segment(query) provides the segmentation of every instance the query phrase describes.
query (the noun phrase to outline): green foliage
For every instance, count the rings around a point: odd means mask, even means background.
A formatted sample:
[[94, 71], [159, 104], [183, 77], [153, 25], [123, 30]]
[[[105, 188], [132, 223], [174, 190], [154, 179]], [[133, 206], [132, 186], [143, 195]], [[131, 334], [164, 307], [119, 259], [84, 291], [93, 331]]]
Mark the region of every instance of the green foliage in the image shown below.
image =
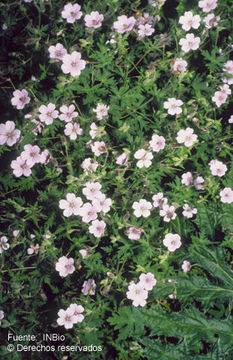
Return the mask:
[[[222, 203], [220, 193], [225, 186], [233, 189], [232, 125], [228, 121], [232, 114], [231, 106], [232, 94], [228, 94], [226, 102], [218, 107], [212, 98], [223, 84], [223, 76], [230, 80], [231, 74], [223, 70], [225, 63], [231, 59], [233, 38], [232, 25], [233, 12], [231, 0], [219, 0], [213, 13], [221, 19], [216, 27], [206, 29], [203, 18], [209, 14], [203, 12], [196, 1], [189, 0], [159, 2], [154, 6], [146, 1], [111, 0], [79, 1], [83, 17], [71, 24], [60, 15], [67, 1], [61, 0], [34, 0], [30, 2], [10, 0], [0, 4], [1, 20], [0, 84], [2, 89], [1, 102], [1, 122], [14, 121], [16, 128], [20, 130], [20, 136], [14, 146], [0, 145], [1, 167], [0, 185], [1, 237], [6, 236], [10, 247], [3, 251], [0, 241], [0, 311], [4, 311], [4, 317], [1, 321], [1, 344], [0, 357], [8, 360], [35, 359], [60, 359], [68, 356], [73, 359], [145, 360], [208, 359], [229, 360], [233, 358], [232, 348], [233, 338], [232, 314], [233, 294], [233, 203]], [[59, 204], [71, 192], [85, 203], [92, 201], [82, 192], [88, 181], [101, 183], [101, 192], [113, 201], [109, 212], [98, 212], [98, 219], [106, 224], [104, 233], [98, 238], [90, 230], [91, 222], [84, 222], [80, 215], [65, 216]], [[102, 351], [91, 351], [15, 352], [6, 351], [8, 331], [18, 334], [38, 335], [36, 342], [24, 341], [24, 345], [40, 345], [42, 333], [65, 334], [65, 341], [43, 343], [48, 345], [83, 346], [101, 346]], [[71, 121], [80, 125], [82, 132], [74, 141], [65, 132], [67, 123], [55, 117], [52, 124], [39, 123], [39, 107], [53, 103], [60, 114], [62, 105], [73, 105], [79, 115]], [[41, 151], [50, 150], [45, 162], [34, 164], [31, 176], [14, 176], [11, 164], [21, 154], [27, 144], [38, 145]], [[61, 42], [69, 54], [77, 50], [87, 64], [77, 77], [61, 72], [62, 61], [51, 59], [48, 48]], [[153, 204], [153, 196], [161, 192], [175, 208], [176, 218], [166, 222], [160, 213], [162, 207], [152, 206], [149, 216], [136, 217], [132, 205], [143, 198]], [[189, 31], [200, 38], [200, 48], [182, 53], [179, 41], [187, 35], [178, 20], [188, 10], [201, 17], [201, 27]], [[148, 292], [147, 305], [135, 307], [126, 294], [130, 283], [138, 283], [140, 275], [149, 272], [153, 274], [158, 283]], [[73, 303], [84, 306], [84, 320], [67, 329], [57, 323], [59, 309], [67, 309]], [[138, 20], [132, 31], [121, 34], [114, 30], [113, 24], [121, 14]], [[11, 102], [13, 90], [25, 88], [31, 100], [23, 109], [17, 109]], [[57, 261], [64, 256], [74, 259], [75, 271], [64, 278], [56, 269]], [[146, 13], [153, 17], [153, 34], [141, 38], [138, 33], [138, 24]], [[191, 147], [177, 142], [177, 133], [190, 126], [197, 136], [197, 140]], [[96, 10], [105, 16], [102, 25], [96, 29], [85, 26], [84, 16]], [[164, 236], [170, 233], [180, 235], [182, 245], [172, 253], [164, 244]], [[135, 154], [141, 148], [153, 154], [152, 164], [139, 168]], [[170, 98], [183, 100], [181, 114], [171, 115], [163, 105]], [[216, 159], [228, 166], [224, 176], [214, 176], [210, 169], [209, 162]], [[154, 134], [165, 137], [165, 148], [159, 151], [152, 151], [150, 142]], [[99, 120], [94, 111], [99, 102], [109, 106], [108, 115]], [[84, 282], [93, 279], [96, 284], [95, 294], [83, 295]], [[83, 171], [83, 160], [89, 158], [99, 164], [95, 171]], [[95, 141], [104, 141], [107, 150], [98, 156], [93, 151], [92, 146]], [[187, 61], [185, 72], [174, 71], [174, 62], [178, 57]], [[183, 215], [185, 203], [198, 211], [190, 218]], [[133, 226], [141, 231], [139, 240], [130, 239], [129, 231]], [[193, 179], [188, 186], [183, 183], [182, 175], [191, 171]], [[183, 260], [190, 261], [191, 269], [186, 274], [182, 269]], [[124, 152], [129, 159], [119, 166], [117, 159]], [[98, 128], [94, 135], [89, 132], [94, 122]], [[195, 181], [201, 176], [204, 180], [199, 189]], [[85, 256], [81, 255], [80, 250], [86, 250]]]

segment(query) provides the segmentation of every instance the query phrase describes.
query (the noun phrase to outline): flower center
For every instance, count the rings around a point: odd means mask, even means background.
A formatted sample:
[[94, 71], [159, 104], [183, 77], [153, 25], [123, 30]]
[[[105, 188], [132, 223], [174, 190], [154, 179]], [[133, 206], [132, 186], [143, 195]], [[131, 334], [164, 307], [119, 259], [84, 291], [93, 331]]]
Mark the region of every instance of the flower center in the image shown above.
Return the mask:
[[20, 100], [23, 104], [26, 100], [26, 97], [24, 96], [25, 97], [21, 97]]

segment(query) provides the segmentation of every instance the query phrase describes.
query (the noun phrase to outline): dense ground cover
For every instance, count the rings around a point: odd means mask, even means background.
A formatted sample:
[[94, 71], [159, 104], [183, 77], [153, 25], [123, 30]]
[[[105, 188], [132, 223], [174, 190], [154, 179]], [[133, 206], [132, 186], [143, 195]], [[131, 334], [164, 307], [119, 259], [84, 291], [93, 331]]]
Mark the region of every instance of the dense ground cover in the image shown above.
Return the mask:
[[9, 1], [0, 4], [1, 48], [1, 114], [0, 137], [1, 171], [0, 291], [1, 355], [4, 359], [219, 359], [233, 359], [232, 301], [233, 297], [233, 165], [232, 142], [233, 111], [232, 102], [233, 68], [232, 0], [174, 1], [106, 0], [73, 2], [49, 0]]

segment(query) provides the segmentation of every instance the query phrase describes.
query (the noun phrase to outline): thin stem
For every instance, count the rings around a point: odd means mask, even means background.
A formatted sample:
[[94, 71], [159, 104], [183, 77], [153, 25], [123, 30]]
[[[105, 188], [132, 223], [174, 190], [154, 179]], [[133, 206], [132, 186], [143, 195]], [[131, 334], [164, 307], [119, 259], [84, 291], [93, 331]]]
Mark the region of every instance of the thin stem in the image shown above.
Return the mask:
[[3, 273], [10, 271], [16, 271], [25, 270], [36, 269], [35, 265], [34, 267], [30, 267], [16, 268], [6, 270], [0, 271]]

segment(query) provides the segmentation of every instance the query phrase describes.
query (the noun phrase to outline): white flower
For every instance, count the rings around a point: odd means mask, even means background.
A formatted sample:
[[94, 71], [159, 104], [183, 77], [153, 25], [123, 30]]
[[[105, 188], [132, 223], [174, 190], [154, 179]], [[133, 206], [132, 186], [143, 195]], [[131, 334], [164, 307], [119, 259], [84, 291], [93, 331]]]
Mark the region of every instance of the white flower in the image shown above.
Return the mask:
[[188, 128], [184, 129], [186, 130], [181, 129], [177, 134], [177, 135], [176, 139], [178, 143], [184, 143], [185, 146], [188, 147], [192, 146], [195, 142], [197, 140], [197, 136], [198, 135], [194, 134], [194, 130], [188, 127]]
[[173, 252], [181, 246], [180, 236], [177, 234], [168, 233], [165, 237], [163, 241], [163, 244], [167, 247], [170, 252]]
[[182, 24], [182, 29], [186, 31], [188, 31], [192, 28], [197, 29], [200, 25], [200, 23], [201, 19], [199, 15], [192, 15], [194, 14], [190, 11], [186, 12], [185, 12], [184, 16], [181, 16], [179, 20], [179, 23]]
[[132, 206], [132, 207], [134, 210], [134, 215], [137, 217], [143, 216], [144, 217], [148, 217], [150, 214], [150, 209], [152, 208], [152, 204], [144, 199], [142, 199], [138, 201], [140, 202], [134, 202]]
[[181, 107], [183, 104], [183, 102], [174, 98], [168, 98], [168, 101], [164, 102], [164, 104], [163, 104], [165, 109], [168, 109], [168, 114], [173, 115], [178, 115], [182, 113], [182, 111]]
[[191, 265], [189, 261], [184, 260], [181, 267], [182, 267], [183, 272], [187, 272], [191, 270]]
[[8, 243], [8, 238], [6, 236], [2, 236], [0, 239], [0, 254], [2, 254], [4, 250], [5, 250], [9, 249], [10, 245]]
[[186, 204], [183, 206], [183, 210], [184, 210], [182, 213], [185, 217], [190, 218], [192, 218], [194, 214], [198, 213], [197, 212], [197, 209], [196, 208], [192, 209], [191, 208], [188, 204]]
[[148, 168], [152, 163], [153, 156], [152, 153], [147, 151], [143, 149], [139, 149], [134, 155], [135, 158], [140, 160], [136, 163], [137, 167], [141, 168], [144, 167]]
[[184, 38], [180, 39], [179, 44], [180, 46], [181, 44], [182, 50], [186, 53], [190, 51], [190, 50], [194, 50], [198, 49], [200, 42], [200, 38], [198, 37], [194, 37], [194, 34], [192, 33], [188, 34], [187, 33], [186, 38]]
[[175, 219], [177, 215], [176, 215], [175, 211], [175, 207], [174, 206], [170, 206], [166, 204], [167, 205], [163, 205], [162, 210], [160, 210], [160, 216], [162, 216], [164, 221], [166, 222], [170, 222], [170, 221]]

